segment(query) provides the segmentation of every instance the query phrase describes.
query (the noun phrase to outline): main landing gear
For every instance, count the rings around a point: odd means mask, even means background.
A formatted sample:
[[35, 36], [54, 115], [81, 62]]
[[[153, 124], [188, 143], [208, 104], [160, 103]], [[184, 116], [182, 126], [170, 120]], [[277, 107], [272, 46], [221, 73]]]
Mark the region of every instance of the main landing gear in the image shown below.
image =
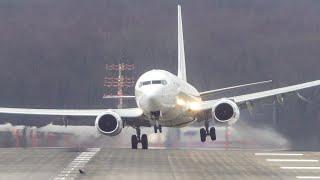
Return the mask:
[[141, 143], [142, 147], [142, 149], [148, 149], [148, 139], [146, 134], [142, 134], [142, 137], [141, 135], [141, 131], [139, 127], [137, 127], [136, 130], [137, 135], [132, 135], [131, 140], [132, 145], [132, 149], [137, 149], [138, 145], [138, 143]]
[[216, 140], [216, 131], [214, 127], [211, 127], [209, 131], [209, 122], [207, 121], [205, 121], [205, 128], [201, 128], [200, 131], [200, 136], [201, 142], [205, 142], [206, 141], [206, 137], [209, 136], [210, 136], [211, 140], [214, 141]]

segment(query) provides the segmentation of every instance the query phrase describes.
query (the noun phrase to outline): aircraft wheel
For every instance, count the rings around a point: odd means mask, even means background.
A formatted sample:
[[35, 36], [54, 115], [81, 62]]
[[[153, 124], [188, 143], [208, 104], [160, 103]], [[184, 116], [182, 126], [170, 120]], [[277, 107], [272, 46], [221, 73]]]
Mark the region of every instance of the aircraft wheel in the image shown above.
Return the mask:
[[156, 125], [154, 125], [154, 133], [157, 133], [158, 131], [158, 129]]
[[132, 135], [131, 140], [132, 145], [132, 149], [137, 149], [138, 141], [137, 136], [136, 135]]
[[210, 136], [212, 141], [215, 141], [216, 139], [216, 132], [215, 127], [211, 127], [210, 130]]
[[207, 134], [205, 129], [203, 128], [201, 128], [200, 131], [200, 136], [201, 142], [205, 142], [206, 140], [206, 138]]
[[146, 134], [143, 134], [141, 138], [142, 148], [143, 149], [148, 149], [148, 139]]

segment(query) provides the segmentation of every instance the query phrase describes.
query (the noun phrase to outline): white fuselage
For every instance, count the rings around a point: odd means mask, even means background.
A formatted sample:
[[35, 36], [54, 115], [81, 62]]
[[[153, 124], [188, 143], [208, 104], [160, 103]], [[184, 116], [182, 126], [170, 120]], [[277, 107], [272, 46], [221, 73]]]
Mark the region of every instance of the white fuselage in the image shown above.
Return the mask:
[[188, 105], [201, 101], [200, 94], [193, 86], [182, 80], [175, 75], [167, 71], [161, 70], [151, 70], [141, 75], [136, 84], [135, 89], [135, 94], [137, 106], [143, 110], [145, 116], [150, 120], [151, 124], [156, 124], [155, 120], [151, 117], [152, 112], [159, 112], [161, 117], [157, 120], [160, 125], [167, 127], [179, 127], [184, 126], [191, 122], [195, 120], [194, 116], [194, 112], [190, 109]]

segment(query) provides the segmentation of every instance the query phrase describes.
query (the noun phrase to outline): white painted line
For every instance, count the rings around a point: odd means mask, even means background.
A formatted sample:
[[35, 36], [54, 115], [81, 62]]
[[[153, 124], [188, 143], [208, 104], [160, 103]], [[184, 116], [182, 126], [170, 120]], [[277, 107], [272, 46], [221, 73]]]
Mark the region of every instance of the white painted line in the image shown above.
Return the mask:
[[79, 159], [81, 160], [74, 160], [73, 162], [83, 163], [84, 162], [88, 162], [88, 160], [83, 160]]
[[70, 171], [74, 170], [74, 168], [70, 166], [67, 167], [63, 169], [66, 171], [67, 170], [72, 170]]
[[279, 167], [282, 169], [288, 169], [303, 170], [320, 170], [320, 167], [318, 166], [308, 166], [304, 167]]
[[96, 152], [100, 151], [100, 148], [88, 148], [87, 151]]
[[61, 174], [71, 173], [73, 171], [68, 170], [70, 171], [61, 171]]
[[255, 153], [255, 156], [303, 156], [303, 154], [301, 153]]
[[77, 157], [79, 158], [74, 159], [74, 161], [81, 160], [90, 160], [92, 158], [81, 158]]
[[319, 162], [319, 160], [309, 159], [266, 159], [266, 161], [271, 162]]
[[93, 155], [80, 155], [82, 156], [78, 156], [81, 157], [93, 157]]
[[67, 176], [70, 177], [76, 177], [78, 175], [78, 171], [75, 171], [71, 173], [60, 174], [59, 176], [63, 177]]
[[91, 158], [97, 154], [100, 150], [100, 148], [90, 148], [86, 150], [91, 152], [83, 152], [78, 155], [73, 161], [69, 163], [69, 165], [60, 172], [55, 179], [56, 180], [65, 180], [66, 178], [69, 179], [73, 179], [77, 177], [78, 173], [76, 170], [76, 169], [80, 168], [84, 168], [87, 162], [88, 163], [91, 159]]
[[320, 176], [296, 176], [297, 179], [320, 179]]

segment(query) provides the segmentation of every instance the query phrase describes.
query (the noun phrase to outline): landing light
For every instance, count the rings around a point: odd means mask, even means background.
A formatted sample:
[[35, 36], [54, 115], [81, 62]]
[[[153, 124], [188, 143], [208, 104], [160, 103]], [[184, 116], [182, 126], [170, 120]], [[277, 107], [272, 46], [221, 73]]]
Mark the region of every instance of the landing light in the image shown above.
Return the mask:
[[140, 108], [138, 108], [138, 112], [141, 114], [143, 114], [143, 110]]
[[194, 111], [200, 110], [201, 108], [200, 104], [197, 102], [190, 102], [189, 105], [190, 109]]
[[189, 109], [193, 111], [197, 111], [201, 109], [200, 103], [198, 102], [188, 102], [180, 98], [177, 98], [176, 101], [177, 105], [182, 106], [184, 106]]
[[185, 105], [186, 103], [183, 99], [177, 98], [176, 101], [177, 104], [181, 106]]

